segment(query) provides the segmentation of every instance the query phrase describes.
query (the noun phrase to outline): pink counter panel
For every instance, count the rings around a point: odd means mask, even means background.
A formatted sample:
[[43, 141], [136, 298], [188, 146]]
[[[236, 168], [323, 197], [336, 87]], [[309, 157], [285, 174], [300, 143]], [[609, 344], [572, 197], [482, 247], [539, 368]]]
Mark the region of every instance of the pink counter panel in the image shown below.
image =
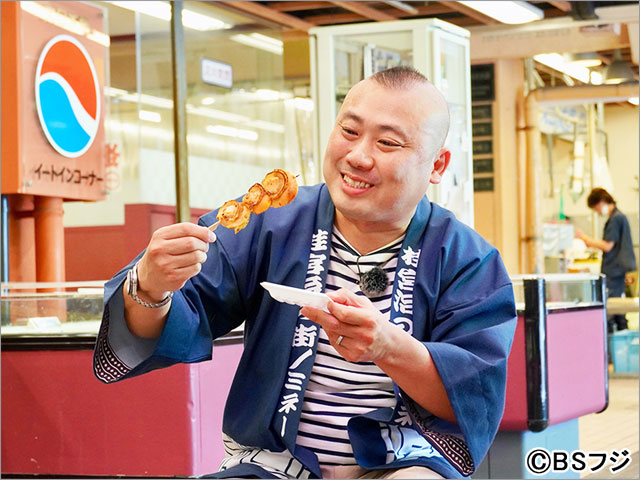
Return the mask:
[[88, 350], [60, 350], [2, 351], [2, 438], [1, 457], [3, 474], [18, 474], [168, 476], [198, 476], [216, 471], [224, 455], [221, 438], [223, 408], [242, 350], [242, 344], [215, 346], [212, 361], [189, 365], [179, 365], [111, 385], [105, 385], [95, 379], [92, 370], [92, 352]]
[[499, 430], [540, 432], [549, 426], [560, 424], [587, 414], [604, 411], [608, 403], [608, 367], [604, 276], [591, 283], [592, 301], [579, 303], [566, 302], [561, 306], [547, 303], [545, 279], [532, 277], [523, 281], [524, 299], [524, 308], [519, 311], [514, 339], [508, 362], [505, 412]]

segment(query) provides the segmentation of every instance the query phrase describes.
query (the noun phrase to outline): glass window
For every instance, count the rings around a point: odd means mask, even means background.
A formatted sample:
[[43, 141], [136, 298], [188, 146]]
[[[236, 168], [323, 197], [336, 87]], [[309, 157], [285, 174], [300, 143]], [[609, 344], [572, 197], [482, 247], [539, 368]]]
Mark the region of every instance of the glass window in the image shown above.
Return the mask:
[[334, 47], [336, 94], [336, 112], [338, 111], [348, 91], [353, 85], [376, 72], [402, 65], [413, 66], [412, 33], [411, 31], [351, 35], [337, 35], [334, 40]]
[[[226, 200], [242, 195], [253, 183], [261, 181], [265, 174], [275, 168], [284, 168], [303, 175], [300, 180], [314, 177], [310, 139], [312, 135], [310, 99], [295, 97], [292, 86], [286, 87], [284, 78], [282, 29], [261, 25], [255, 20], [205, 2], [184, 2], [183, 26], [187, 85], [187, 137], [190, 207], [214, 210]], [[69, 203], [65, 207], [65, 226], [124, 224], [124, 205], [132, 203], [175, 205], [174, 149], [171, 44], [170, 23], [159, 10], [141, 12], [104, 2], [93, 2], [105, 8], [111, 38], [109, 86], [107, 90], [107, 115], [105, 124], [107, 151], [118, 152], [118, 169], [113, 172], [114, 186], [106, 201], [92, 204]]]

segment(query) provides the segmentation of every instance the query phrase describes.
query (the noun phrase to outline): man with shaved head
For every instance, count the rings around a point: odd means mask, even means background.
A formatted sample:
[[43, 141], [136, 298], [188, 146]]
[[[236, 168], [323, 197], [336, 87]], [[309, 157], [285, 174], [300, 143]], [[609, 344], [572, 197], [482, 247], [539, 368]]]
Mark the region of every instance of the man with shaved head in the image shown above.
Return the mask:
[[[398, 67], [377, 73], [355, 85], [344, 100], [328, 143], [323, 165], [325, 183], [301, 189], [293, 203], [255, 217], [242, 232], [219, 231], [217, 238], [205, 227], [215, 222], [216, 211], [203, 216], [197, 224], [176, 224], [156, 230], [146, 250], [106, 285], [105, 313], [93, 360], [96, 377], [109, 383], [179, 362], [194, 362], [211, 358], [211, 341], [245, 322], [245, 348], [226, 404], [223, 434], [227, 454], [214, 478], [455, 478], [471, 475], [484, 457], [496, 432], [504, 407], [506, 364], [515, 326], [516, 314], [511, 283], [497, 251], [450, 212], [427, 200], [428, 185], [439, 183], [452, 157], [444, 145], [449, 126], [447, 101], [425, 77], [410, 67]], [[331, 297], [327, 310], [277, 303], [259, 285], [265, 281], [321, 292]], [[136, 269], [140, 304], [128, 295], [127, 272]]]

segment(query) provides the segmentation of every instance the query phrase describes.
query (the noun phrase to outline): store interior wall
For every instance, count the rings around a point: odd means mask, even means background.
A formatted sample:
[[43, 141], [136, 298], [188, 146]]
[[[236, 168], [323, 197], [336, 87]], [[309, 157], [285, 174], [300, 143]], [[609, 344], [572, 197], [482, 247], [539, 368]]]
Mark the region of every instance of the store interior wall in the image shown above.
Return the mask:
[[519, 256], [519, 245], [520, 233], [518, 227], [518, 190], [524, 187], [518, 184], [518, 167], [517, 163], [518, 147], [514, 127], [517, 121], [517, 98], [523, 94], [524, 80], [524, 67], [522, 59], [501, 59], [493, 62], [495, 73], [495, 99], [491, 102], [481, 102], [490, 105], [492, 113], [492, 135], [481, 138], [491, 139], [493, 151], [492, 158], [493, 171], [488, 174], [474, 174], [474, 178], [490, 175], [494, 180], [494, 186], [492, 190], [474, 192], [474, 229], [500, 251], [505, 266], [510, 274], [520, 273]]
[[[604, 106], [604, 130], [607, 139], [608, 167], [611, 183], [605, 178], [596, 177], [593, 186], [608, 189], [617, 202], [619, 208], [627, 217], [630, 223], [634, 245], [638, 246], [638, 206], [639, 202], [638, 185], [639, 165], [638, 148], [638, 108], [632, 105], [610, 104]], [[601, 239], [606, 219], [593, 215], [587, 204], [587, 198], [591, 188], [587, 155], [584, 167], [584, 184], [582, 194], [574, 198], [569, 190], [572, 167], [574, 145], [570, 140], [554, 136], [552, 141], [553, 149], [552, 161], [553, 187], [550, 174], [546, 136], [543, 135], [541, 152], [543, 168], [543, 197], [541, 201], [544, 222], [559, 221], [561, 194], [564, 214], [578, 228]]]
[[629, 219], [632, 235], [636, 249], [640, 243], [638, 236], [640, 227], [638, 222], [639, 214], [639, 171], [640, 167], [639, 154], [639, 133], [640, 129], [638, 113], [638, 107], [630, 105], [613, 105], [605, 107], [605, 130], [607, 134], [609, 155], [612, 179], [615, 190], [612, 194], [616, 200], [618, 206]]

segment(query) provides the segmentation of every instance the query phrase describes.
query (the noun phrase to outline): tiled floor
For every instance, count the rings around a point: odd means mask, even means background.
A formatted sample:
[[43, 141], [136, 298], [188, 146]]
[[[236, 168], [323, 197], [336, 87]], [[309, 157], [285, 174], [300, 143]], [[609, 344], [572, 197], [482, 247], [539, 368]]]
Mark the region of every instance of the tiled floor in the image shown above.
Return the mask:
[[614, 450], [621, 451], [626, 448], [630, 453], [631, 461], [625, 469], [613, 474], [609, 470], [612, 464], [608, 463], [605, 469], [595, 473], [583, 472], [582, 477], [597, 479], [640, 479], [640, 472], [638, 460], [639, 443], [639, 383], [638, 376], [630, 377], [611, 376], [609, 386], [609, 406], [604, 413], [587, 415], [579, 420], [580, 448], [586, 452], [606, 451], [610, 453]]

